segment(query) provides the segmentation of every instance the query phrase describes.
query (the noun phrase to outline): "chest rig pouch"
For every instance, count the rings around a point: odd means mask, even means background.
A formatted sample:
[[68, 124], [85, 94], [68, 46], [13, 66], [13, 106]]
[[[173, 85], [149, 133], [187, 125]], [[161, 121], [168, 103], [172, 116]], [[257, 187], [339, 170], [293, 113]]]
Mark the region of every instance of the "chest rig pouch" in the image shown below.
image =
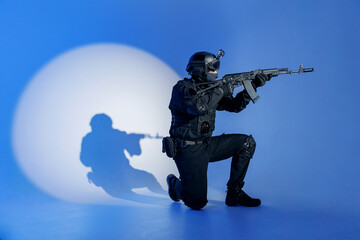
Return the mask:
[[210, 132], [214, 131], [215, 127], [215, 111], [211, 111], [206, 115], [202, 116], [198, 116], [195, 122], [194, 120], [195, 125], [196, 123], [196, 131], [201, 134], [206, 134]]

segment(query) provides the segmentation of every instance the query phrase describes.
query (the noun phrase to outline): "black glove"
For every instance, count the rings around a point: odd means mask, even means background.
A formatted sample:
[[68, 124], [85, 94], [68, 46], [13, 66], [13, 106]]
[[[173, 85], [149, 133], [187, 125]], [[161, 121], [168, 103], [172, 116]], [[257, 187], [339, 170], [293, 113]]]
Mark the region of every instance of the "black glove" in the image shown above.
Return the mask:
[[256, 75], [255, 78], [252, 83], [253, 83], [253, 84], [256, 88], [265, 85], [266, 81], [269, 81], [271, 78], [272, 77], [271, 74], [265, 75], [267, 74], [261, 73], [260, 73]]
[[223, 95], [224, 97], [231, 96], [232, 96], [234, 91], [234, 87], [231, 83], [227, 83], [221, 86], [221, 87], [224, 93]]

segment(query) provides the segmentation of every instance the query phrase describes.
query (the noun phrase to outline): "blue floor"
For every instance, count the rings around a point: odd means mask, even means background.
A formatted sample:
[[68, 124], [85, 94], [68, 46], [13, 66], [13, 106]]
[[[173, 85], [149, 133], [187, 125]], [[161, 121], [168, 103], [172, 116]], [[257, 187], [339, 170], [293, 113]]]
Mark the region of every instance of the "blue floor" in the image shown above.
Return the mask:
[[15, 239], [143, 239], [337, 239], [360, 239], [360, 214], [339, 206], [331, 209], [318, 206], [307, 207], [303, 205], [289, 203], [280, 205], [281, 202], [265, 201], [262, 206], [256, 208], [236, 207], [228, 207], [218, 198], [225, 197], [225, 193], [214, 197], [218, 200], [209, 200], [208, 205], [201, 211], [194, 211], [189, 209], [181, 203], [175, 203], [163, 198], [153, 202], [154, 206], [142, 207], [107, 205], [96, 205], [72, 203], [59, 200], [44, 196], [25, 196], [21, 199], [7, 201], [3, 199], [0, 209], [0, 240]]

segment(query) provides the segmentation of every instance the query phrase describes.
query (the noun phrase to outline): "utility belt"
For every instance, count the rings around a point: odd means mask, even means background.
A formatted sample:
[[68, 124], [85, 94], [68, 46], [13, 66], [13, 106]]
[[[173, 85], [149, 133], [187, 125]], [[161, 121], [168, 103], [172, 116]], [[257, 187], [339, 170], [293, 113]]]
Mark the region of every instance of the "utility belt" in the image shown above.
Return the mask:
[[196, 145], [204, 143], [205, 142], [201, 140], [195, 141], [185, 140], [174, 138], [168, 137], [164, 137], [162, 141], [162, 152], [167, 154], [168, 157], [173, 158], [175, 157], [179, 149], [185, 148], [186, 146], [191, 145]]

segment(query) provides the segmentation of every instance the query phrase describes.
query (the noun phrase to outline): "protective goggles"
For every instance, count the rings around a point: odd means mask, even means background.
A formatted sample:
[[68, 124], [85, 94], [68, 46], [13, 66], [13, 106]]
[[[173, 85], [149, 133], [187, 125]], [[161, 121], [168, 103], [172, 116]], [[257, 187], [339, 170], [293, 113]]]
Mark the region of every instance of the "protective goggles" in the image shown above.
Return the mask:
[[206, 67], [209, 69], [213, 71], [218, 70], [220, 67], [220, 60], [218, 59], [214, 59], [214, 60], [206, 64]]

